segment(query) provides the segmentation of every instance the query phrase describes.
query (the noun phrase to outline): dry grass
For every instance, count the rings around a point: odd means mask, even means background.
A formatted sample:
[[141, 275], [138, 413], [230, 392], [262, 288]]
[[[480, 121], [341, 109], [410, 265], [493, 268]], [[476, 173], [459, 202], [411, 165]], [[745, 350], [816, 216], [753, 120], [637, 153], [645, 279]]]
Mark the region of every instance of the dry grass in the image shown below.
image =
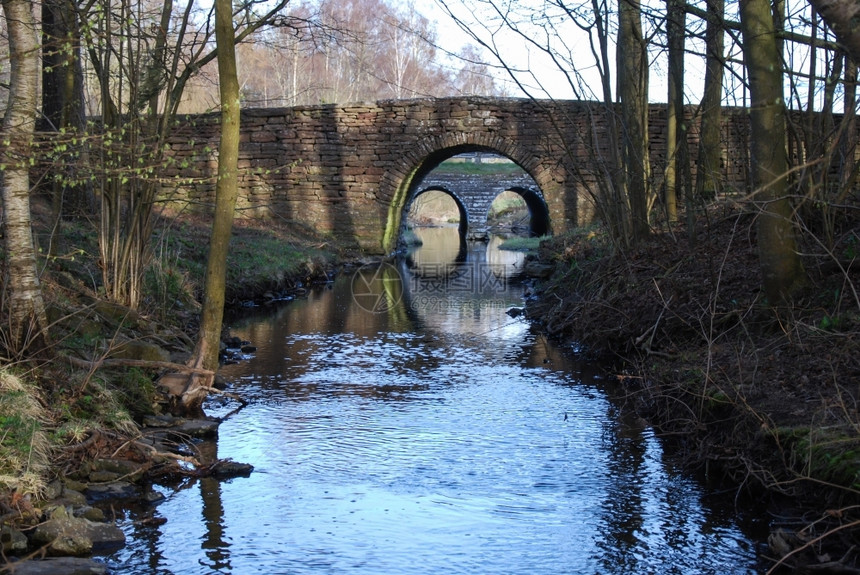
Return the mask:
[[6, 369], [1, 369], [0, 374], [0, 433], [0, 490], [14, 490], [20, 493], [40, 494], [45, 487], [45, 474], [48, 468], [50, 451], [50, 442], [44, 427], [49, 416], [39, 400], [36, 389]]

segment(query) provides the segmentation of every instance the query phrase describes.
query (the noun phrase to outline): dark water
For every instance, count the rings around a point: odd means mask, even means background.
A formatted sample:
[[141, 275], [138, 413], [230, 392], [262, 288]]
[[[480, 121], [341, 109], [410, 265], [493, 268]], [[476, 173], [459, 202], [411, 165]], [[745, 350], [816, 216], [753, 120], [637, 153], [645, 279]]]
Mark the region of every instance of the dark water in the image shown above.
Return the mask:
[[[254, 359], [224, 369], [224, 374], [251, 403], [222, 424], [217, 455], [255, 465], [252, 476], [223, 482], [206, 479], [171, 492], [154, 513], [168, 521], [160, 526], [135, 524], [139, 516], [129, 512], [124, 524], [131, 544], [108, 560], [118, 573], [162, 574], [255, 573], [385, 573], [504, 574], [759, 573], [755, 544], [738, 525], [730, 502], [717, 505], [698, 483], [674, 471], [650, 429], [625, 413], [596, 373], [504, 311], [522, 304], [523, 285], [514, 277], [523, 256], [479, 244], [463, 247], [443, 230], [423, 230], [428, 246], [397, 266], [368, 267], [278, 309], [233, 323], [233, 333], [259, 346]], [[216, 413], [230, 409], [215, 403], [209, 409]]]

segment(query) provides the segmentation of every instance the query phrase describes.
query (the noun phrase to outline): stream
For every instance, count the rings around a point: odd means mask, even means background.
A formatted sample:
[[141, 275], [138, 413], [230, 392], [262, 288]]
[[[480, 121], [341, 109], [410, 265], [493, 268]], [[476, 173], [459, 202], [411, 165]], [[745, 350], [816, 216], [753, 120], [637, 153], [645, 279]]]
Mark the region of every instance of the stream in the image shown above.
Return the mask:
[[[166, 498], [153, 509], [117, 511], [129, 545], [106, 559], [112, 571], [124, 574], [402, 574], [691, 574], [764, 573], [755, 521], [741, 522], [731, 494], [718, 495], [676, 468], [651, 429], [622, 406], [618, 392], [595, 365], [581, 361], [570, 347], [560, 346], [508, 310], [522, 307], [528, 286], [519, 276], [524, 255], [498, 249], [498, 237], [488, 243], [460, 243], [456, 228], [417, 229], [425, 245], [400, 262], [362, 267], [291, 302], [252, 311], [231, 323], [231, 333], [258, 347], [252, 357], [221, 372], [248, 404], [221, 424], [216, 455], [256, 466], [250, 477], [218, 482], [211, 478], [188, 482], [178, 489], [155, 486]], [[215, 397], [206, 408], [211, 415], [226, 414], [235, 406]], [[161, 521], [140, 521], [152, 515]]]

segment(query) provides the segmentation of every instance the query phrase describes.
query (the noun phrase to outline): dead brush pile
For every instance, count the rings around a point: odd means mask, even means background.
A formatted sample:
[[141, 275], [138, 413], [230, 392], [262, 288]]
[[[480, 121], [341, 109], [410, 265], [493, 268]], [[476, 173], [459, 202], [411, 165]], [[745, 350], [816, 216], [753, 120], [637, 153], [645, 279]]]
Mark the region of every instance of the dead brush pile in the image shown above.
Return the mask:
[[[654, 234], [645, 245], [623, 252], [614, 249], [606, 235], [595, 232], [558, 237], [542, 244], [541, 259], [556, 261], [557, 273], [544, 287], [544, 296], [530, 308], [550, 334], [567, 336], [596, 353], [608, 352], [626, 355], [638, 350], [651, 355], [664, 356], [678, 353], [689, 346], [691, 340], [700, 339], [713, 329], [728, 329], [750, 313], [759, 297], [758, 265], [752, 215], [727, 211], [702, 220], [695, 247], [691, 249], [683, 230]], [[727, 238], [717, 236], [717, 231], [736, 232]]]

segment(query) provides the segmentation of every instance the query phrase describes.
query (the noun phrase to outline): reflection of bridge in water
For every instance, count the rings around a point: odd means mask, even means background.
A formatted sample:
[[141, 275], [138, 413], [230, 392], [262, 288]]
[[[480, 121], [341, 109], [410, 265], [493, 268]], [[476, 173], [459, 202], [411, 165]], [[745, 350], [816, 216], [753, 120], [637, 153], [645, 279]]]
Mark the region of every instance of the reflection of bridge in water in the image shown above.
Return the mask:
[[521, 291], [508, 289], [512, 281], [516, 281], [524, 266], [524, 253], [499, 250], [500, 238], [494, 237], [487, 243], [465, 241], [455, 228], [425, 228], [416, 230], [426, 246], [399, 261], [398, 270], [402, 283], [402, 299], [406, 313], [426, 328], [447, 332], [454, 331], [480, 334], [502, 327], [496, 314], [482, 313], [489, 309], [505, 309], [522, 304]]
[[[500, 238], [495, 236], [488, 242], [466, 241], [455, 227], [441, 228], [419, 228], [416, 232], [426, 244], [408, 256], [398, 260], [395, 265], [365, 266], [358, 270], [352, 280], [352, 299], [368, 313], [383, 318], [388, 325], [407, 323], [411, 326], [441, 333], [466, 333], [479, 334], [498, 329], [505, 323], [498, 323], [501, 316], [507, 323], [510, 318], [495, 312], [522, 304], [522, 294], [518, 287], [511, 288], [513, 283], [518, 284], [525, 258], [523, 253], [499, 250]], [[495, 313], [483, 313], [491, 310]]]
[[[430, 371], [445, 361], [447, 348], [425, 353], [387, 355], [392, 348], [387, 342], [407, 334], [416, 350], [434, 348], [439, 340], [485, 338], [487, 353], [499, 351], [494, 342], [501, 338], [518, 342], [531, 327], [524, 321], [511, 318], [498, 311], [522, 305], [518, 274], [525, 260], [521, 253], [498, 250], [499, 238], [487, 242], [464, 242], [455, 228], [419, 229], [425, 236], [425, 246], [394, 264], [368, 265], [326, 286], [316, 286], [304, 297], [275, 308], [260, 308], [254, 313], [246, 310], [242, 336], [259, 347], [254, 362], [267, 364], [267, 372], [274, 374], [293, 373], [297, 378], [303, 371], [295, 365], [306, 355], [331, 356], [331, 362], [338, 363], [339, 346], [358, 340], [378, 342], [379, 360], [391, 373]], [[537, 340], [535, 346], [514, 346], [510, 353], [525, 364], [541, 365], [552, 351]], [[300, 337], [295, 334], [333, 334], [327, 340], [333, 347], [319, 347], [316, 337]], [[310, 398], [316, 389], [310, 384], [294, 392], [293, 399]], [[271, 385], [282, 385], [279, 376], [272, 376]], [[252, 319], [257, 313], [268, 319], [262, 321]], [[344, 370], [344, 382], [350, 375]]]

